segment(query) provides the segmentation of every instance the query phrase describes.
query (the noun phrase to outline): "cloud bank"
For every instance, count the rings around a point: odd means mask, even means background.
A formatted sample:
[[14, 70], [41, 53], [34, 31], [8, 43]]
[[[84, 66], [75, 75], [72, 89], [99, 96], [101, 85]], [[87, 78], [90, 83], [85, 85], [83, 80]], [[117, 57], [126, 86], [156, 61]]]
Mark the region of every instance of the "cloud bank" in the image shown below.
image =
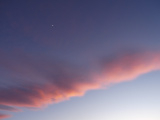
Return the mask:
[[[0, 94], [0, 110], [16, 111], [19, 110], [15, 107], [34, 107], [39, 108], [45, 106], [49, 104], [56, 103], [62, 101], [67, 100], [72, 97], [76, 96], [80, 96], [84, 95], [86, 91], [95, 89], [99, 89], [106, 86], [117, 83], [132, 80], [140, 75], [147, 73], [151, 71], [160, 69], [160, 57], [159, 53], [149, 52], [143, 52], [139, 53], [131, 53], [119, 54], [115, 56], [102, 58], [99, 63], [97, 63], [99, 67], [94, 70], [88, 71], [87, 72], [81, 68], [73, 66], [73, 65], [62, 62], [52, 60], [50, 61], [42, 58], [42, 57], [36, 58], [33, 56], [27, 55], [23, 55], [11, 56], [13, 55], [4, 56], [4, 54], [1, 54], [2, 58], [0, 61], [0, 71], [2, 71], [0, 75], [2, 80], [1, 79]], [[9, 117], [9, 115], [0, 114], [0, 119]], [[15, 59], [9, 59], [13, 58]]]

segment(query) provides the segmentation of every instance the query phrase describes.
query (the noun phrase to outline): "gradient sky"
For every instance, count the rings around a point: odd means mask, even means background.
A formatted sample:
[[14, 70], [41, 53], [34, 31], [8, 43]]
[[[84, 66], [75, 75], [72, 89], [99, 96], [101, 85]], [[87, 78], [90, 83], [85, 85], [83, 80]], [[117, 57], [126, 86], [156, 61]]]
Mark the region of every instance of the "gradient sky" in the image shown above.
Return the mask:
[[160, 2], [157, 0], [94, 0], [90, 1], [84, 0], [10, 0], [1, 0], [0, 3], [0, 90], [0, 119], [11, 120], [160, 120], [160, 79], [160, 33]]

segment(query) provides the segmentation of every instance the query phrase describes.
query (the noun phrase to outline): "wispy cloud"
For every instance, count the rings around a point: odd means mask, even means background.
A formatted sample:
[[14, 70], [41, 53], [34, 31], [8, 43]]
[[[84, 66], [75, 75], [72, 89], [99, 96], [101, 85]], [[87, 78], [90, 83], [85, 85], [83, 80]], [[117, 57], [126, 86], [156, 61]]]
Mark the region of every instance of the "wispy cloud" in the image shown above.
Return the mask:
[[[0, 86], [0, 105], [1, 103], [0, 109], [12, 111], [17, 110], [11, 107], [35, 107], [39, 108], [48, 104], [55, 103], [65, 100], [69, 99], [71, 97], [76, 96], [80, 96], [84, 95], [86, 91], [94, 89], [103, 88], [101, 87], [107, 86], [111, 84], [116, 83], [132, 80], [142, 74], [155, 70], [160, 69], [160, 57], [159, 53], [144, 52], [142, 53], [136, 53], [120, 54], [116, 56], [108, 57], [105, 58], [98, 63], [99, 65], [98, 71], [97, 69], [96, 72], [84, 71], [80, 68], [63, 62], [58, 62], [53, 60], [51, 61], [44, 60], [43, 58], [36, 58], [32, 56], [25, 55], [19, 56], [14, 56], [14, 59], [8, 59], [13, 56], [7, 57], [3, 57], [0, 62], [2, 68], [8, 75], [3, 74], [2, 77], [8, 81], [2, 86]], [[0, 119], [3, 118], [8, 117], [8, 115], [0, 115]]]
[[113, 56], [102, 60], [101, 69], [102, 67], [101, 72], [98, 77], [99, 77], [100, 81], [104, 84], [109, 85], [107, 84], [117, 83], [125, 81], [132, 80], [140, 75], [147, 73], [151, 71], [160, 69], [160, 54], [157, 52], [138, 52], [140, 53], [135, 52], [137, 53], [132, 53], [118, 54], [117, 56]]
[[21, 111], [19, 109], [9, 106], [4, 105], [0, 105], [0, 110], [10, 111], [15, 112]]

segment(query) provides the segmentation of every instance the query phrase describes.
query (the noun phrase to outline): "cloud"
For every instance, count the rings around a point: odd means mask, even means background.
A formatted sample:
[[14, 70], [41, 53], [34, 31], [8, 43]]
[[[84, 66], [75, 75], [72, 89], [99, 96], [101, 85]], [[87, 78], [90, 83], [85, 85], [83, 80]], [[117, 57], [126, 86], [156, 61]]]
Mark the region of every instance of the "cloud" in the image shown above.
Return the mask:
[[[50, 104], [59, 102], [65, 100], [67, 100], [72, 97], [76, 96], [80, 96], [84, 95], [86, 91], [96, 89], [98, 89], [111, 84], [132, 80], [142, 74], [155, 70], [160, 69], [160, 56], [158, 53], [144, 52], [142, 53], [133, 53], [121, 54], [114, 56], [110, 57], [106, 57], [98, 63], [99, 67], [95, 70], [96, 72], [87, 71], [79, 67], [71, 65], [71, 64], [53, 60], [52, 61], [44, 59], [41, 57], [36, 57], [28, 55], [14, 55], [14, 57], [11, 54], [9, 57], [3, 56], [0, 62], [2, 71], [6, 71], [2, 74], [0, 74], [7, 82], [1, 81], [3, 84], [3, 86], [0, 86], [0, 109], [12, 111], [17, 110], [12, 107], [34, 107], [38, 108]], [[2, 115], [0, 119], [4, 116]], [[13, 58], [15, 59], [9, 59]]]
[[11, 117], [10, 115], [2, 114], [0, 114], [0, 119], [3, 119]]
[[10, 111], [15, 112], [21, 111], [19, 109], [9, 106], [4, 105], [0, 105], [0, 110]]
[[40, 107], [46, 104], [60, 102], [58, 101], [66, 100], [71, 97], [76, 96], [82, 96], [86, 90], [91, 89], [93, 89], [97, 87], [98, 86], [91, 83], [69, 83], [72, 84], [68, 86], [62, 83], [57, 83], [53, 82], [55, 83], [50, 83], [43, 85], [33, 84], [35, 85], [19, 85], [18, 87], [2, 88], [0, 90], [0, 104], [7, 105], [17, 106], [22, 107]]
[[141, 52], [137, 53], [128, 53], [122, 54], [115, 56], [114, 56], [110, 58], [103, 59], [103, 61], [101, 65], [102, 66], [101, 69], [102, 69], [100, 75], [96, 77], [99, 77], [101, 85], [102, 84], [106, 84], [106, 85], [114, 83], [117, 83], [125, 81], [129, 81], [134, 79], [140, 75], [150, 72], [154, 70], [156, 70], [160, 69], [160, 54], [157, 52]]

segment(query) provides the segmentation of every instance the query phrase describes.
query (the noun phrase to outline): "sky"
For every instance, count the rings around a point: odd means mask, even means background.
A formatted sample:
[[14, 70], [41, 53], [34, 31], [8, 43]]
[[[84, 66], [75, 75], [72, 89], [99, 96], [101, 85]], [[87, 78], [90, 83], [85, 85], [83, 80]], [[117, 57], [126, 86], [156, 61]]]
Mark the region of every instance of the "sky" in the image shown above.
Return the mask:
[[160, 8], [158, 0], [94, 0], [90, 1], [84, 0], [6, 0], [0, 0], [0, 91], [0, 119], [9, 120], [91, 120], [145, 120], [160, 120], [160, 97], [159, 93], [160, 89], [160, 33]]

